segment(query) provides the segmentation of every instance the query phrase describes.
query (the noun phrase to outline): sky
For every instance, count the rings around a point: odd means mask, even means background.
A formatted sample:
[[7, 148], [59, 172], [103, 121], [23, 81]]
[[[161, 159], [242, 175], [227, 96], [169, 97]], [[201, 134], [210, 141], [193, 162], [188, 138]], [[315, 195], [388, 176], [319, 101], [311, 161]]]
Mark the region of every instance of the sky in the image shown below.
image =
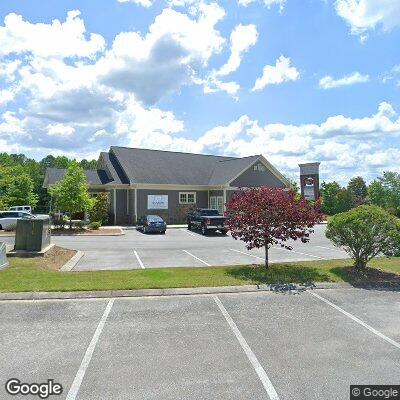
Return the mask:
[[0, 151], [25, 153], [28, 157], [40, 159], [49, 154], [80, 158], [94, 158], [113, 145], [234, 156], [262, 154], [283, 173], [297, 180], [299, 163], [320, 161], [322, 179], [345, 183], [353, 176], [361, 175], [369, 182], [386, 170], [400, 171], [400, 0], [101, 0], [1, 0], [0, 5]]

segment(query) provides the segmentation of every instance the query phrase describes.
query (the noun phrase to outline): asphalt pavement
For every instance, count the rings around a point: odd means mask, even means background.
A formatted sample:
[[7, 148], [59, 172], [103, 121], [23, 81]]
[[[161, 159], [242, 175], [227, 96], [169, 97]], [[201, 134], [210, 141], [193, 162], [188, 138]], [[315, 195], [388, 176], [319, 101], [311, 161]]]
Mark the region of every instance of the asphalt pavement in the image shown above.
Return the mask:
[[2, 358], [0, 373], [0, 399], [38, 399], [31, 396], [11, 396], [6, 393], [4, 383], [11, 378], [17, 378], [23, 382], [42, 382], [52, 379], [64, 387], [63, 395], [50, 398], [89, 400], [94, 399], [110, 400], [243, 399], [253, 400], [264, 399], [287, 400], [291, 399], [324, 400], [348, 399], [350, 384], [399, 384], [400, 360], [400, 320], [399, 316], [400, 292], [354, 289], [332, 289], [285, 293], [273, 292], [140, 298], [42, 301], [8, 301], [0, 303], [0, 351]]
[[[83, 251], [84, 255], [73, 271], [90, 270], [134, 269], [145, 268], [176, 267], [194, 267], [236, 265], [255, 263], [262, 263], [264, 259], [264, 249], [247, 250], [244, 243], [233, 239], [230, 235], [224, 236], [218, 233], [203, 237], [198, 231], [190, 231], [183, 229], [168, 229], [165, 235], [157, 234], [144, 234], [135, 230], [125, 230], [125, 235], [119, 236], [53, 236], [52, 242], [60, 246]], [[284, 262], [344, 258], [348, 257], [344, 251], [335, 247], [325, 236], [326, 225], [317, 225], [309, 243], [302, 243], [298, 241], [289, 242], [293, 247], [292, 251], [276, 246], [270, 249], [269, 257], [271, 262]], [[13, 243], [14, 238], [0, 238], [8, 243]]]

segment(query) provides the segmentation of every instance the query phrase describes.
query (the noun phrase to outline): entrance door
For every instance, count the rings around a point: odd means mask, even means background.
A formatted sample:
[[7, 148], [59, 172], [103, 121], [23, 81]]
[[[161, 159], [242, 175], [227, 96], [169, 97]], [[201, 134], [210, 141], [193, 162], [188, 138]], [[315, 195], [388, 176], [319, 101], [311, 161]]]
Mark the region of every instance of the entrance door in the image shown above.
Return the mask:
[[217, 209], [220, 214], [223, 214], [224, 210], [224, 201], [223, 196], [210, 196], [210, 200], [209, 207], [212, 209]]

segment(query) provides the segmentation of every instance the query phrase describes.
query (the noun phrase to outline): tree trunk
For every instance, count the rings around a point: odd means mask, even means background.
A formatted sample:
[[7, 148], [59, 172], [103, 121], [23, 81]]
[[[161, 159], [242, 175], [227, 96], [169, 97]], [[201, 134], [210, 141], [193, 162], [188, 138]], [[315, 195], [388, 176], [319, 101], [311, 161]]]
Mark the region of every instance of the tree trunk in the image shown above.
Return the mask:
[[358, 270], [365, 270], [366, 268], [366, 261], [362, 258], [357, 258], [355, 261], [355, 268]]
[[265, 245], [265, 268], [268, 269], [269, 267], [269, 259], [268, 254], [269, 246], [267, 245]]

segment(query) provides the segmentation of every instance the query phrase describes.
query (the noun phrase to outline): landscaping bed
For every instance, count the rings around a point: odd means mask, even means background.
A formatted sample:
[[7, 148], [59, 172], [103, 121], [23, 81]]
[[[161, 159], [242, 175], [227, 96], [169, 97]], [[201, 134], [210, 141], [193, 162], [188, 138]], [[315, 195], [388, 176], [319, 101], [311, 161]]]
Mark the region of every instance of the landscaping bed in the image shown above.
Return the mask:
[[67, 249], [58, 246], [54, 246], [47, 252], [46, 252], [44, 256], [36, 260], [37, 264], [36, 268], [41, 268], [39, 269], [50, 271], [59, 271], [65, 263], [69, 261], [77, 252], [76, 250]]
[[258, 265], [250, 265], [219, 267], [189, 268], [170, 268], [110, 271], [80, 272], [61, 272], [57, 271], [65, 261], [62, 257], [69, 257], [72, 253], [65, 252], [63, 249], [43, 260], [33, 259], [10, 259], [10, 267], [0, 271], [0, 292], [46, 291], [80, 291], [103, 290], [148, 289], [232, 286], [258, 284], [298, 283], [329, 282], [349, 282], [356, 286], [362, 284], [377, 284], [385, 282], [400, 283], [400, 258], [377, 258], [370, 263], [372, 269], [361, 275], [355, 272], [351, 266], [351, 260], [333, 260], [272, 264], [268, 270]]
[[122, 235], [124, 234], [121, 228], [101, 228], [96, 230], [90, 229], [52, 229], [51, 233], [55, 236], [59, 236], [70, 235], [74, 236], [77, 235], [99, 236]]

